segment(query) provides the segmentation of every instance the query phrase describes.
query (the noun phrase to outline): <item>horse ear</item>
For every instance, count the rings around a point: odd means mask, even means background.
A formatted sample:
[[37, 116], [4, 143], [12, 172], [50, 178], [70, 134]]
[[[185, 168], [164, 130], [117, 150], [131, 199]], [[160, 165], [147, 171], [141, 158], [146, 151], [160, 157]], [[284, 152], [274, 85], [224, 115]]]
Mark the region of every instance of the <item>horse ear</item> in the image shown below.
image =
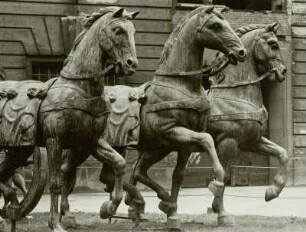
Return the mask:
[[137, 18], [136, 17], [140, 12], [141, 11], [138, 11], [131, 13], [132, 20], [133, 19]]
[[270, 32], [274, 32], [276, 34], [279, 27], [279, 23], [277, 22], [274, 23], [267, 26], [267, 31]]
[[113, 17], [116, 18], [121, 18], [124, 10], [124, 8], [120, 8], [120, 9], [113, 13]]
[[209, 14], [212, 13], [214, 9], [214, 5], [213, 5], [209, 7], [204, 11]]
[[225, 7], [221, 9], [221, 13], [224, 13], [229, 11], [231, 9], [229, 7]]

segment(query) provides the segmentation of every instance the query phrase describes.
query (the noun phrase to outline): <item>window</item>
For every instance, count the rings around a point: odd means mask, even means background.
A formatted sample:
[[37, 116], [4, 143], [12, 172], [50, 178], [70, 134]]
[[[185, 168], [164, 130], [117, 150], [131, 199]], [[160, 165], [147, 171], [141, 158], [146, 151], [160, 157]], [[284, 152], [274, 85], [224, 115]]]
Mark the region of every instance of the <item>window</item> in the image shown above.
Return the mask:
[[[30, 79], [38, 80], [44, 82], [45, 82], [51, 79], [51, 78], [58, 77], [62, 68], [63, 68], [63, 63], [62, 59], [56, 60], [50, 60], [36, 59], [34, 60], [30, 60], [29, 68], [30, 70], [29, 77], [33, 77]], [[125, 84], [124, 77], [118, 77], [114, 75], [110, 75], [105, 78], [105, 85], [109, 85], [110, 86], [121, 84]]]
[[178, 0], [178, 3], [199, 4], [205, 4], [224, 5], [229, 7], [232, 9], [239, 9], [259, 11], [270, 11], [279, 12], [284, 11], [285, 7], [285, 0]]
[[32, 79], [38, 80], [43, 82], [47, 81], [52, 78], [59, 76], [59, 74], [62, 68], [62, 62], [33, 62], [32, 65]]
[[186, 3], [201, 4], [211, 4], [213, 0], [178, 0], [178, 3]]
[[233, 9], [239, 9], [254, 10], [258, 11], [263, 10], [271, 10], [271, 0], [214, 0], [213, 3], [219, 5], [225, 5]]

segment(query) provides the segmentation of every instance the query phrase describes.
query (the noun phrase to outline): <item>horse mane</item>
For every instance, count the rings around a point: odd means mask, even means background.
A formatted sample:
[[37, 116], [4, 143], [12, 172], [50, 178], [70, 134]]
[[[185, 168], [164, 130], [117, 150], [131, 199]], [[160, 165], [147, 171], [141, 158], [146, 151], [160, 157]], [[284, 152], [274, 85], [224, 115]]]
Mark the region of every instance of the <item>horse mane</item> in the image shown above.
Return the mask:
[[169, 54], [169, 50], [170, 50], [174, 41], [178, 36], [182, 29], [187, 23], [191, 17], [192, 17], [200, 12], [206, 8], [200, 7], [198, 7], [185, 16], [176, 26], [170, 35], [166, 43], [162, 52], [161, 57], [159, 62], [160, 64], [167, 58]]
[[239, 38], [240, 37], [241, 37], [247, 33], [258, 29], [262, 29], [266, 27], [268, 25], [262, 24], [249, 24], [251, 25], [243, 26], [241, 27], [235, 30], [235, 31]]
[[[240, 38], [244, 35], [252, 31], [259, 29], [263, 29], [268, 26], [265, 24], [251, 24], [249, 25], [248, 25], [240, 27], [237, 29], [235, 31], [238, 37]], [[222, 82], [225, 78], [225, 71], [223, 70], [214, 76], [214, 78], [217, 82], [218, 84]], [[216, 57], [213, 62], [212, 64], [219, 62], [222, 57], [224, 57], [219, 55], [223, 53], [218, 52], [216, 55]]]
[[106, 8], [101, 8], [97, 11], [99, 12], [94, 12], [90, 15], [86, 16], [87, 18], [84, 25], [83, 30], [78, 34], [73, 43], [72, 48], [68, 56], [65, 60], [64, 62], [64, 66], [69, 62], [72, 56], [71, 54], [75, 51], [77, 47], [80, 43], [84, 37], [85, 35], [94, 23], [95, 22], [100, 18], [108, 13], [113, 12], [114, 12], [120, 8], [118, 7], [104, 7]]

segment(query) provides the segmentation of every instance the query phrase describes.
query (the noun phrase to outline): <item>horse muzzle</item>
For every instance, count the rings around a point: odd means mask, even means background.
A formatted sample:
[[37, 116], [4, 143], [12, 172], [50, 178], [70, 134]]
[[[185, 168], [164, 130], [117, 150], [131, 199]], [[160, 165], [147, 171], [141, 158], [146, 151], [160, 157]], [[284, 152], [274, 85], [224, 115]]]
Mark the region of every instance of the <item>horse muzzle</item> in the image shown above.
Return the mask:
[[236, 65], [238, 64], [238, 60], [240, 62], [244, 62], [246, 58], [246, 51], [243, 47], [243, 49], [241, 49], [237, 52], [233, 53], [233, 52], [228, 54], [228, 58], [231, 64]]

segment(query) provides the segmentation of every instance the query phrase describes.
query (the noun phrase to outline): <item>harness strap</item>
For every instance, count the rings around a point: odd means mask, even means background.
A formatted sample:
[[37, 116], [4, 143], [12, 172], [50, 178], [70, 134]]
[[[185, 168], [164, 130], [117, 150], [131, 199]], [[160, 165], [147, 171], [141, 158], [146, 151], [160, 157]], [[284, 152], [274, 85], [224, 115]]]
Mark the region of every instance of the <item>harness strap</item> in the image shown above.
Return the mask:
[[206, 68], [193, 71], [185, 72], [184, 71], [180, 72], [164, 73], [160, 71], [156, 71], [155, 74], [157, 76], [190, 76], [202, 74], [206, 78], [207, 78], [223, 70], [229, 63], [229, 60], [225, 55], [224, 58], [220, 60], [221, 61], [217, 63]]
[[219, 84], [210, 86], [210, 89], [217, 89], [230, 88], [234, 88], [243, 86], [252, 85], [257, 83], [263, 80], [269, 76], [274, 72], [277, 70], [274, 68], [271, 70], [270, 70], [257, 78], [254, 80], [244, 81], [236, 83], [230, 84]]
[[119, 62], [116, 62], [112, 63], [102, 70], [101, 74], [81, 74], [77, 75], [69, 73], [63, 68], [60, 73], [60, 76], [66, 79], [79, 80], [97, 79], [98, 79], [104, 76], [109, 72], [117, 67], [121, 65], [121, 63]]

